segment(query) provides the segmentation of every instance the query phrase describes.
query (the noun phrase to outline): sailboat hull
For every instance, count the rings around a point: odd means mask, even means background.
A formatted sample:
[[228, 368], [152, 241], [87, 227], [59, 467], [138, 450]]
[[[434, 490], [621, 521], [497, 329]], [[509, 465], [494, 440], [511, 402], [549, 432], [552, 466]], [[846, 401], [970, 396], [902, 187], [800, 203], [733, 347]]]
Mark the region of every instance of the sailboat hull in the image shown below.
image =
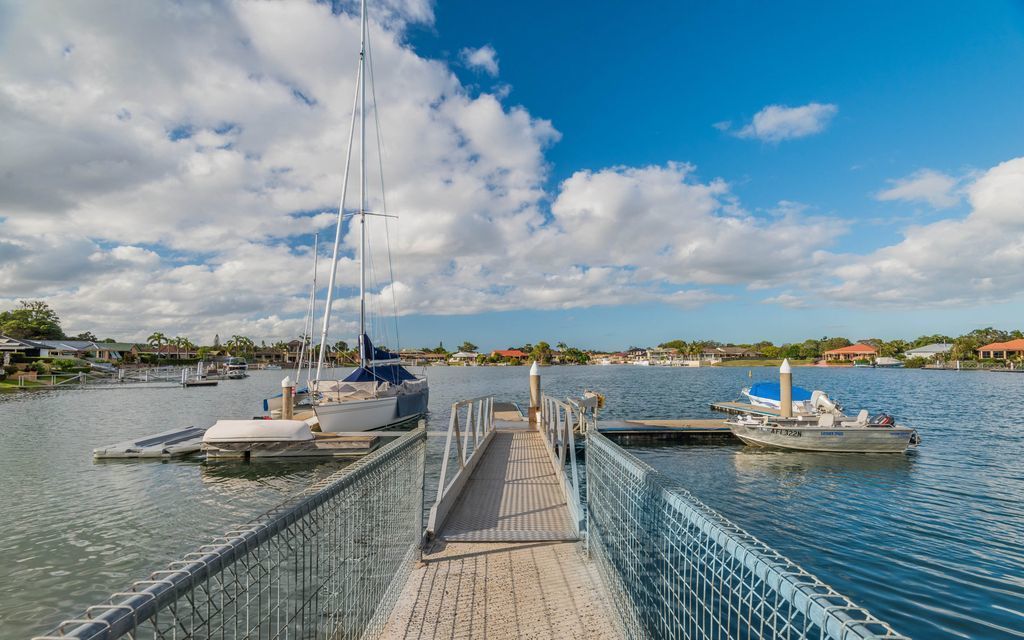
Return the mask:
[[427, 412], [428, 390], [424, 389], [418, 392], [387, 397], [319, 404], [314, 407], [322, 432], [370, 431], [396, 425], [420, 417]]

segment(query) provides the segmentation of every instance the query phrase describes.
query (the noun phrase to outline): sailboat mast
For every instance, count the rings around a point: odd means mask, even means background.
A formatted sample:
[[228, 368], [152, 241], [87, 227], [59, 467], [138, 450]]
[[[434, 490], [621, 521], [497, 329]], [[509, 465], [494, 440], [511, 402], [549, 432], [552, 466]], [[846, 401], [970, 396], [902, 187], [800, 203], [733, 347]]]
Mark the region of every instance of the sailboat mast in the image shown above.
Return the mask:
[[311, 291], [309, 298], [306, 322], [303, 329], [303, 343], [301, 347], [296, 380], [301, 380], [303, 361], [303, 355], [305, 355], [306, 375], [307, 388], [311, 384], [312, 364], [311, 352], [312, 348], [312, 334], [315, 322], [316, 304], [318, 261], [318, 240], [319, 234], [314, 235], [314, 266]]
[[316, 380], [320, 381], [326, 350], [326, 344], [330, 323], [330, 317], [333, 301], [344, 216], [344, 205], [349, 181], [351, 160], [351, 152], [354, 139], [354, 132], [357, 107], [359, 103], [359, 85], [362, 75], [362, 58], [357, 69], [357, 89], [354, 94], [351, 121], [350, 119], [349, 140], [346, 151], [344, 176], [336, 226], [331, 266], [327, 290], [318, 357]]
[[366, 226], [365, 222], [366, 202], [366, 170], [365, 166], [366, 158], [365, 132], [366, 124], [365, 101], [365, 93], [366, 75], [365, 71], [366, 57], [366, 34], [367, 29], [366, 0], [361, 1], [361, 24], [360, 65], [360, 181], [360, 237], [359, 258], [360, 280], [360, 329], [359, 340], [361, 365], [365, 367], [369, 354], [365, 353], [364, 337], [366, 332], [365, 321], [365, 287], [366, 283], [365, 270]]

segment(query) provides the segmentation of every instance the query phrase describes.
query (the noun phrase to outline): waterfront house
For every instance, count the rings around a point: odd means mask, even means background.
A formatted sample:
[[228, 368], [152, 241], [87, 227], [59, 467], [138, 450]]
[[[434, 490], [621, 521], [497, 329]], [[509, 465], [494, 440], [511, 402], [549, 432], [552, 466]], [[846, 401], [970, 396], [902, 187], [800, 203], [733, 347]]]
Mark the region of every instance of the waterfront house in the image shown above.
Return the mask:
[[492, 355], [509, 361], [513, 361], [520, 364], [529, 358], [529, 354], [517, 349], [509, 349], [507, 350], [498, 350], [492, 351]]
[[762, 357], [761, 353], [745, 347], [729, 346], [710, 347], [702, 351], [701, 359], [712, 361], [718, 361], [730, 359], [753, 359]]
[[952, 348], [952, 344], [946, 343], [934, 343], [910, 349], [904, 352], [904, 358], [924, 358], [930, 360], [934, 360], [949, 353]]
[[180, 347], [173, 345], [162, 345], [158, 347], [147, 345], [137, 345], [140, 354], [145, 355], [149, 355], [163, 359], [195, 359], [197, 356], [197, 350], [193, 348]]
[[849, 362], [857, 360], [867, 360], [874, 361], [878, 354], [877, 349], [870, 345], [858, 343], [853, 345], [830, 350], [823, 353], [825, 361], [830, 362]]
[[982, 359], [990, 359], [1003, 360], [1018, 359], [1024, 356], [1024, 339], [1010, 340], [1012, 341], [991, 343], [983, 346], [977, 349], [978, 357]]
[[448, 360], [449, 364], [456, 365], [468, 365], [475, 364], [477, 359], [478, 354], [473, 352], [468, 352], [460, 351], [451, 355]]
[[32, 341], [14, 338], [0, 334], [0, 355], [7, 353], [19, 353], [25, 356], [32, 357], [38, 357], [40, 354], [40, 346]]

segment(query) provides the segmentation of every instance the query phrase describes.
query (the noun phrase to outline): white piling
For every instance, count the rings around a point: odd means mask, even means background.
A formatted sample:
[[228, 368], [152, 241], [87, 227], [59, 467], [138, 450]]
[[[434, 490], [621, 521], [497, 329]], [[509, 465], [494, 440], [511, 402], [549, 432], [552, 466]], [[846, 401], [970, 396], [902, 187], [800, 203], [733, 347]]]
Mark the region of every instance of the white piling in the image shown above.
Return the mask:
[[783, 362], [780, 368], [780, 415], [783, 417], [792, 417], [793, 411], [792, 388], [792, 377], [791, 366], [786, 358]]
[[529, 379], [530, 381], [530, 393], [529, 420], [531, 424], [538, 423], [538, 412], [541, 400], [541, 380], [538, 363], [534, 361], [530, 369]]
[[294, 384], [291, 380], [290, 376], [286, 376], [282, 381], [282, 389], [281, 420], [292, 420], [294, 413], [294, 405], [293, 398]]

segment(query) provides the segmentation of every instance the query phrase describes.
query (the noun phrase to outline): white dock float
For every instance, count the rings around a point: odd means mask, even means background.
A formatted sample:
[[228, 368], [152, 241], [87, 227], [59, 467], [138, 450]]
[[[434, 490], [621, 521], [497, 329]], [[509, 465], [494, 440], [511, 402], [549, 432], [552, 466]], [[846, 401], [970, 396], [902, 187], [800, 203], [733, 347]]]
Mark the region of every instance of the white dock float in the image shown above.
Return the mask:
[[167, 458], [187, 455], [198, 452], [201, 448], [203, 435], [207, 432], [207, 427], [191, 427], [176, 429], [118, 443], [92, 450], [95, 459], [124, 458]]

